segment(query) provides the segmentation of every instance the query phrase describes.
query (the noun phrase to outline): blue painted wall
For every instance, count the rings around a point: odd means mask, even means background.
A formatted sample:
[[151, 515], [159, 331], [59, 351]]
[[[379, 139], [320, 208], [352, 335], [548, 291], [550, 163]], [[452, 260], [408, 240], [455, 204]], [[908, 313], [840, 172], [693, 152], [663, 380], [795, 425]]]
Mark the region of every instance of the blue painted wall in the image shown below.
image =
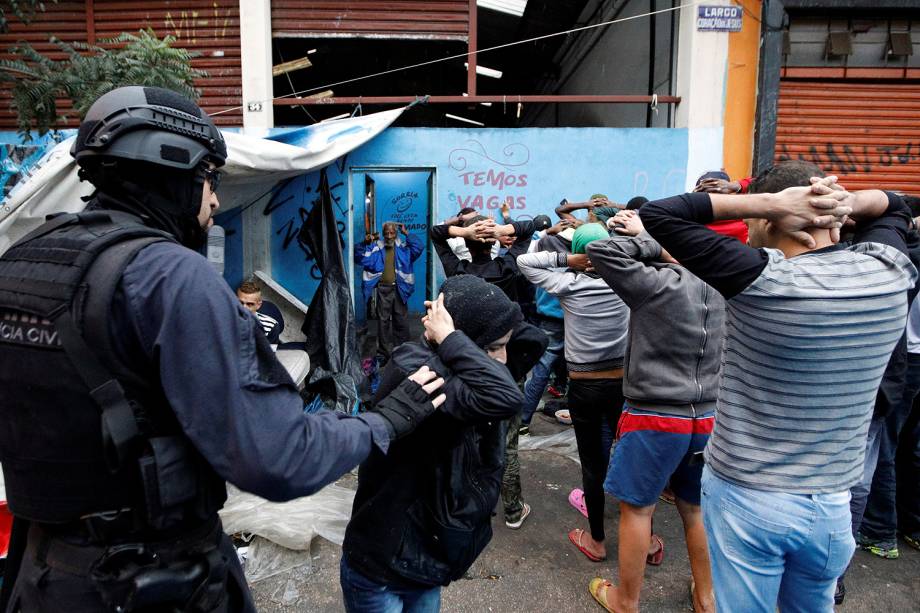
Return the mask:
[[[360, 173], [399, 167], [417, 170], [431, 168], [434, 172], [433, 208], [435, 224], [464, 206], [472, 206], [497, 215], [502, 202], [507, 200], [512, 207], [512, 216], [531, 218], [541, 213], [553, 216], [553, 210], [562, 198], [580, 202], [595, 193], [605, 193], [610, 199], [623, 202], [638, 194], [654, 199], [685, 191], [689, 131], [682, 129], [553, 128], [535, 129], [457, 129], [393, 128], [327, 167], [342, 239], [347, 241], [349, 178], [355, 178], [352, 191], [355, 225], [350, 232], [355, 239], [363, 236], [363, 178], [357, 177]], [[280, 190], [267, 210], [271, 217], [272, 276], [308, 304], [320, 278], [310, 255], [295, 237], [316, 198], [319, 172], [296, 179]]]
[[[531, 218], [541, 213], [553, 216], [553, 210], [562, 198], [581, 201], [596, 193], [604, 193], [613, 200], [624, 202], [637, 194], [653, 199], [683, 192], [687, 179], [689, 130], [685, 129], [597, 128], [462, 129], [392, 128], [327, 167], [341, 240], [347, 245], [350, 237], [363, 236], [363, 178], [355, 183], [352, 192], [354, 203], [349, 202], [349, 181], [364, 172], [375, 174], [382, 170], [398, 168], [433, 171], [432, 207], [435, 224], [466, 205], [497, 214], [503, 200], [510, 202], [513, 217]], [[309, 303], [321, 277], [309, 250], [298, 239], [298, 234], [317, 197], [319, 172], [296, 178], [279, 189], [261, 212], [270, 216], [272, 276], [305, 303]], [[242, 231], [239, 215], [230, 210], [220, 215], [217, 221], [229, 231], [226, 242], [226, 279], [235, 286], [247, 271], [242, 270]], [[276, 138], [297, 146], [297, 130], [275, 129]], [[20, 142], [15, 132], [0, 133], [0, 145]], [[6, 175], [11, 182], [24, 164], [18, 164]], [[353, 206], [354, 227], [350, 227], [348, 207]], [[48, 136], [40, 143], [46, 147], [52, 141]]]
[[237, 288], [243, 280], [244, 273], [243, 266], [242, 223], [242, 217], [238, 209], [217, 214], [214, 218], [216, 224], [224, 228], [225, 234], [224, 269], [224, 278], [233, 289]]

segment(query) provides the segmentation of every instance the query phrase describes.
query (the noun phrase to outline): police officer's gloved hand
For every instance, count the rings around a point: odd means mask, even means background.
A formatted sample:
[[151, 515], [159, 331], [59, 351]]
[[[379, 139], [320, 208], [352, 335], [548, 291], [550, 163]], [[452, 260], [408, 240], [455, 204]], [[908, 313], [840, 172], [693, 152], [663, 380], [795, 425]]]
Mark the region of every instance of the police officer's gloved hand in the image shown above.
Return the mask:
[[413, 431], [422, 421], [436, 410], [447, 399], [444, 393], [432, 397], [432, 393], [444, 385], [444, 380], [426, 366], [413, 373], [387, 396], [376, 404], [374, 411], [388, 422], [392, 441], [398, 439]]

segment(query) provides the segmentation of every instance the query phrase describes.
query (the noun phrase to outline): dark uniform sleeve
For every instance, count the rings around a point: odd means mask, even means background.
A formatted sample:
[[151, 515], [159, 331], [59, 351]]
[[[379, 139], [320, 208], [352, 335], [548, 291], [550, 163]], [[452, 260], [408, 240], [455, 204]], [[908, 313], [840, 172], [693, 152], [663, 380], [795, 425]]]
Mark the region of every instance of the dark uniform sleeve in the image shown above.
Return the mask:
[[432, 243], [439, 257], [445, 272], [445, 276], [449, 277], [461, 273], [460, 267], [461, 261], [453, 251], [447, 241], [449, 237], [449, 226], [445, 224], [433, 226], [430, 231]]
[[365, 459], [375, 443], [385, 453], [390, 436], [385, 420], [375, 415], [349, 417], [330, 412], [304, 414], [302, 401], [292, 381], [261, 336], [257, 321], [241, 306], [224, 281], [200, 255], [173, 244], [157, 244], [143, 249], [127, 268], [113, 306], [113, 326], [116, 332], [135, 339], [133, 345], [152, 371], [158, 373], [167, 398], [187, 436], [222, 478], [242, 489], [277, 502], [312, 494]]
[[899, 195], [889, 192], [885, 192], [888, 198], [889, 204], [883, 215], [858, 226], [854, 239], [854, 243], [872, 242], [891, 246], [908, 255], [907, 241], [909, 231], [912, 225], [910, 210]]
[[706, 227], [713, 219], [711, 199], [708, 193], [689, 193], [647, 203], [640, 210], [639, 214], [646, 231], [683, 266], [721, 293], [727, 300], [739, 294], [758, 278], [768, 262], [768, 254], [761, 249], [752, 248], [731, 237], [722, 235]]

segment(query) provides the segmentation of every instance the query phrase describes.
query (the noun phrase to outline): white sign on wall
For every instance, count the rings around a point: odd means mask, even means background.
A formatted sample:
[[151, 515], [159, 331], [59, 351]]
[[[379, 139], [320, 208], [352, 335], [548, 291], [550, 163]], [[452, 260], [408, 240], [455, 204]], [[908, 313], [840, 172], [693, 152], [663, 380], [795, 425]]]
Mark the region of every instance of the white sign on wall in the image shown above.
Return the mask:
[[698, 6], [697, 31], [738, 32], [742, 30], [743, 8], [739, 6]]

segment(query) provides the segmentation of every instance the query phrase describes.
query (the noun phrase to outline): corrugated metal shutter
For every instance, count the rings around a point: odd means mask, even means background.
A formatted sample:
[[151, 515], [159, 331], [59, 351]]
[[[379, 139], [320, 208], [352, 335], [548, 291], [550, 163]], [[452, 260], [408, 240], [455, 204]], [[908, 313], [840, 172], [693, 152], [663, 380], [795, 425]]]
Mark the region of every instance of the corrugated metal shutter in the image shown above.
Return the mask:
[[[87, 42], [115, 37], [122, 32], [134, 32], [149, 27], [160, 37], [170, 33], [178, 40], [173, 44], [201, 54], [192, 60], [192, 66], [207, 71], [209, 76], [195, 84], [202, 91], [199, 103], [207, 113], [241, 106], [242, 94], [238, 0], [146, 0], [140, 1], [94, 0], [90, 2], [73, 2], [45, 3], [46, 13], [37, 13], [33, 23], [26, 25], [13, 21], [8, 34], [0, 35], [0, 45], [4, 49], [19, 40], [26, 40], [43, 53], [53, 52], [57, 47], [46, 41], [53, 35], [63, 40]], [[10, 109], [8, 88], [0, 91], [0, 129], [15, 128], [15, 113]], [[215, 116], [216, 123], [226, 125], [242, 125], [242, 111], [238, 110]], [[64, 112], [70, 110], [69, 101], [58, 100], [58, 109]], [[76, 126], [79, 118], [69, 116], [67, 125]], [[52, 53], [53, 59], [63, 59], [64, 55]]]
[[897, 190], [920, 195], [920, 81], [865, 82], [852, 80], [828, 81], [784, 79], [781, 83], [777, 119], [775, 160], [804, 159], [814, 162], [829, 172], [840, 176], [842, 184], [851, 189], [879, 188]]
[[469, 0], [429, 0], [425, 1], [403, 0], [378, 1], [372, 0], [351, 0], [347, 2], [328, 0], [315, 0], [308, 2], [297, 0], [273, 0], [271, 4], [272, 37], [305, 38], [341, 37], [449, 40], [467, 40], [469, 23]]
[[[29, 25], [24, 24], [8, 12], [10, 19], [8, 32], [0, 35], [0, 58], [15, 59], [7, 50], [18, 43], [29, 43], [37, 51], [55, 60], [64, 59], [67, 55], [57, 52], [58, 47], [49, 42], [52, 35], [66, 42], [86, 42], [87, 21], [84, 1], [64, 1], [56, 3], [45, 3], [46, 12], [37, 12]], [[0, 89], [0, 129], [16, 129], [16, 113], [11, 107], [12, 97], [10, 84], [4, 84]], [[72, 106], [68, 100], [58, 100], [57, 105], [59, 114], [72, 115]], [[76, 121], [71, 120], [68, 125], [76, 125]]]

